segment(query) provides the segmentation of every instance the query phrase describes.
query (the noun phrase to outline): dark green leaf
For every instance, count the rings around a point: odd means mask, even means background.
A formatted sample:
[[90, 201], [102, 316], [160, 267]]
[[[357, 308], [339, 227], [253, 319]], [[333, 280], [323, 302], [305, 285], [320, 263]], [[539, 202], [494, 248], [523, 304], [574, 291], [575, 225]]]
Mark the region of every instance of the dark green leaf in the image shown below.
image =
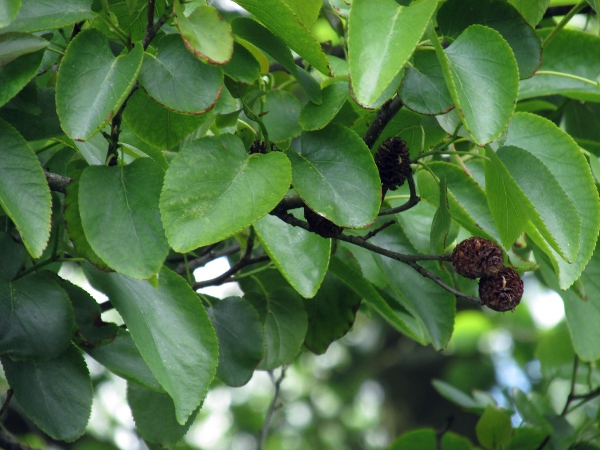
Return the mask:
[[447, 185], [446, 178], [442, 177], [440, 181], [440, 191], [439, 206], [434, 215], [431, 227], [430, 237], [431, 247], [435, 253], [443, 253], [447, 246], [446, 239], [450, 230], [452, 221], [447, 198]]
[[310, 102], [303, 107], [299, 117], [299, 122], [303, 130], [316, 130], [324, 128], [328, 123], [332, 121], [347, 100], [349, 93], [347, 82], [334, 82], [323, 89], [322, 94], [322, 104], [318, 105], [314, 103]]
[[50, 235], [51, 201], [50, 191], [40, 164], [37, 158], [25, 140], [20, 136], [18, 132], [5, 122], [0, 119], [0, 142], [2, 142], [2, 158], [0, 158], [0, 204], [5, 212], [15, 224], [30, 255], [36, 258], [40, 257], [47, 244]]
[[143, 65], [139, 77], [140, 83], [152, 98], [167, 108], [184, 113], [199, 114], [210, 110], [216, 103], [221, 93], [223, 81], [223, 74], [220, 68], [203, 63], [188, 51], [180, 37], [176, 33], [163, 37], [159, 42], [157, 48], [157, 55], [145, 53]]
[[565, 378], [569, 378], [572, 374], [573, 366], [573, 362], [575, 355], [568, 329], [565, 323], [560, 324], [548, 333], [542, 336], [538, 342], [535, 356], [540, 362], [542, 376], [550, 380], [558, 376]]
[[515, 6], [520, 13], [532, 26], [536, 26], [540, 22], [544, 15], [547, 9], [550, 4], [551, 0], [508, 0], [508, 2]]
[[275, 142], [284, 141], [298, 136], [302, 130], [299, 124], [299, 116], [301, 107], [299, 101], [291, 94], [285, 91], [279, 90], [269, 90], [266, 94], [255, 102], [252, 108], [255, 114], [262, 114], [262, 120], [267, 129], [270, 140]]
[[337, 124], [331, 124], [323, 130], [302, 133], [299, 152], [290, 149], [287, 153], [292, 163], [292, 175], [294, 188], [310, 208], [340, 226], [354, 228], [366, 227], [374, 221], [378, 213], [381, 199], [381, 188], [378, 172], [370, 152], [360, 137], [347, 128]]
[[219, 346], [219, 364], [217, 370], [217, 377], [226, 384], [230, 386], [243, 386], [250, 380], [258, 364], [263, 357], [265, 350], [265, 345], [262, 325], [257, 312], [246, 300], [238, 297], [229, 297], [214, 304], [212, 308], [208, 308], [208, 314], [217, 335]]
[[59, 358], [42, 361], [16, 362], [7, 357], [0, 358], [8, 383], [14, 391], [14, 396], [29, 418], [43, 431], [54, 439], [62, 440], [70, 442], [78, 438], [85, 432], [91, 411], [93, 392], [88, 370], [81, 354], [72, 344]]
[[6, 28], [2, 31], [15, 31], [28, 32], [45, 30], [62, 28], [80, 21], [93, 18], [95, 15], [91, 8], [92, 0], [61, 0], [59, 3], [52, 0], [21, 0], [22, 5], [15, 20]]
[[522, 425], [514, 430], [514, 433], [508, 448], [510, 450], [524, 450], [537, 449], [548, 436], [545, 432], [539, 429], [524, 425]]
[[309, 28], [317, 21], [322, 4], [322, 0], [305, 0], [301, 2], [294, 0], [283, 0], [286, 5], [291, 8], [294, 13], [302, 24]]
[[0, 106], [4, 105], [22, 90], [35, 76], [42, 62], [44, 51], [38, 51], [20, 56], [6, 64], [0, 67]]
[[28, 33], [9, 32], [0, 35], [0, 67], [3, 66], [12, 61], [20, 56], [38, 51], [48, 46], [50, 41]]
[[16, 17], [21, 6], [21, 0], [0, 0], [0, 28], [5, 27], [11, 23]]
[[56, 105], [63, 129], [68, 136], [77, 141], [86, 141], [109, 121], [118, 111], [134, 84], [142, 66], [143, 51], [141, 45], [137, 45], [128, 53], [114, 57], [109, 46], [109, 40], [99, 30], [89, 29], [80, 33], [71, 41], [60, 66], [56, 86]]
[[543, 415], [543, 412], [538, 410], [536, 406], [524, 392], [517, 388], [514, 388], [512, 397], [514, 402], [523, 421], [540, 428], [547, 434], [552, 434], [553, 430], [550, 424]]
[[248, 155], [239, 138], [231, 135], [223, 135], [219, 137], [209, 137], [191, 142], [174, 158], [166, 174], [160, 201], [160, 208], [169, 244], [177, 251], [184, 252], [220, 241], [242, 230], [272, 210], [288, 191], [291, 179], [290, 161], [280, 152]]
[[482, 446], [486, 449], [496, 449], [506, 445], [510, 442], [512, 435], [512, 428], [510, 414], [504, 410], [496, 408], [492, 406], [488, 406], [477, 424], [476, 431], [478, 439]]
[[80, 178], [79, 193], [79, 206], [83, 228], [88, 241], [96, 254], [111, 267], [119, 272], [138, 279], [149, 278], [160, 270], [169, 248], [162, 226], [158, 205], [164, 171], [150, 158], [141, 158], [126, 166], [92, 166], [85, 168]]
[[107, 274], [94, 271], [92, 277], [94, 281], [109, 297], [116, 309], [123, 318], [139, 351], [153, 374], [167, 393], [173, 398], [178, 423], [184, 424], [202, 402], [216, 371], [218, 359], [218, 348], [216, 336], [205, 310], [196, 294], [183, 279], [164, 267], [158, 275], [158, 287], [154, 287], [146, 280], [135, 280], [116, 273]]
[[223, 66], [224, 73], [235, 81], [246, 84], [251, 84], [255, 82], [260, 75], [260, 64], [252, 54], [252, 53], [239, 43], [234, 42], [232, 59], [228, 63]]
[[15, 277], [25, 261], [27, 253], [25, 247], [16, 241], [9, 232], [0, 232], [0, 255], [4, 255], [0, 262], [0, 279], [3, 280], [10, 281]]

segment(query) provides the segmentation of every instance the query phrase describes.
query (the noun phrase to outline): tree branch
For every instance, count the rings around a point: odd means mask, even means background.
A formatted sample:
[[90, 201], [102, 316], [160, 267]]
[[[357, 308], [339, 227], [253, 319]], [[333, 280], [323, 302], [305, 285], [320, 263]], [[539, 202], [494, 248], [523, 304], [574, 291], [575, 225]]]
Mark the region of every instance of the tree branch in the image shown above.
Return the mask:
[[363, 138], [365, 143], [370, 150], [374, 145], [387, 125], [397, 112], [402, 108], [403, 104], [399, 97], [395, 96], [392, 100], [388, 100], [379, 110], [374, 121], [371, 125]]
[[12, 389], [8, 389], [6, 394], [6, 398], [1, 408], [0, 409], [0, 417], [2, 416], [7, 409], [12, 398], [13, 394], [13, 389], [11, 388]]
[[398, 206], [398, 207], [380, 211], [378, 215], [381, 216], [399, 213], [407, 210], [415, 206], [419, 203], [421, 199], [416, 193], [416, 188], [412, 174], [408, 178], [407, 176], [407, 180], [410, 192], [410, 197], [408, 201], [402, 205]]
[[278, 406], [277, 403], [279, 398], [281, 385], [285, 376], [285, 372], [287, 367], [283, 366], [281, 370], [280, 376], [276, 379], [272, 371], [267, 371], [274, 385], [275, 390], [274, 392], [273, 399], [268, 410], [264, 425], [260, 433], [259, 437], [258, 450], [262, 450], [264, 446], [268, 433], [272, 419], [274, 413]]
[[187, 268], [185, 263], [179, 264], [175, 270], [175, 272], [181, 275], [185, 274], [188, 269], [191, 273], [196, 269], [204, 266], [210, 262], [224, 256], [228, 256], [237, 253], [240, 249], [239, 243], [234, 245], [227, 247], [217, 251], [211, 251], [205, 255], [188, 261]]

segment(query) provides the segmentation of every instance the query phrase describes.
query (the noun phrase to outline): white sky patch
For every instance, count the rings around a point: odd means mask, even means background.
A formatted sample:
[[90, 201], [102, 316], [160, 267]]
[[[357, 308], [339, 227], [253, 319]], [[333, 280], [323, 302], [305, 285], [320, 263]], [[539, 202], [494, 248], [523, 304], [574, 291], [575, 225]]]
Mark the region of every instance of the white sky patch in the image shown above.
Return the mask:
[[529, 273], [523, 276], [525, 289], [523, 297], [523, 303], [528, 307], [537, 326], [542, 329], [548, 329], [553, 327], [563, 320], [565, 315], [563, 301], [559, 294], [541, 284], [537, 278]]
[[[221, 257], [207, 264], [203, 267], [199, 268], [194, 271], [194, 278], [198, 281], [203, 281], [215, 278], [228, 270], [230, 266], [228, 259], [225, 257]], [[210, 286], [197, 291], [221, 299], [231, 296], [243, 296], [243, 293], [239, 287], [238, 283], [226, 283], [219, 286]]]

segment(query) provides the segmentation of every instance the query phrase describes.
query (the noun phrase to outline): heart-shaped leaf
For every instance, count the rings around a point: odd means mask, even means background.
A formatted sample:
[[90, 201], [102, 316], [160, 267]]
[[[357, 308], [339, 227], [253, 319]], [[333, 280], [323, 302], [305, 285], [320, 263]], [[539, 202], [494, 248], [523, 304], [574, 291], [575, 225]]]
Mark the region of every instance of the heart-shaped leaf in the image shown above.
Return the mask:
[[93, 28], [80, 33], [71, 41], [60, 66], [56, 86], [56, 105], [63, 129], [68, 136], [75, 140], [86, 141], [114, 116], [127, 97], [136, 80], [142, 66], [143, 49], [139, 43], [129, 53], [114, 57], [110, 49], [108, 38]]
[[272, 210], [288, 191], [291, 180], [291, 170], [289, 161], [284, 154], [276, 152], [248, 155], [240, 139], [232, 135], [223, 135], [219, 137], [209, 137], [191, 142], [174, 158], [166, 174], [160, 201], [160, 208], [163, 222], [169, 242], [176, 251], [184, 252], [220, 241], [242, 230]]

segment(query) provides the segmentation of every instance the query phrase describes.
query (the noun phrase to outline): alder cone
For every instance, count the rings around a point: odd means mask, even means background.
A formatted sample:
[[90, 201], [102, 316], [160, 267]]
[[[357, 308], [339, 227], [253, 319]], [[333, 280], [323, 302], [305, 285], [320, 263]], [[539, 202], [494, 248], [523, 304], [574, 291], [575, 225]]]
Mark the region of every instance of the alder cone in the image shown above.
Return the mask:
[[321, 216], [312, 211], [311, 209], [306, 206], [304, 208], [304, 216], [310, 228], [310, 230], [326, 238], [334, 238], [340, 235], [343, 229], [324, 217]]
[[397, 137], [393, 137], [385, 140], [379, 147], [377, 152], [374, 157], [375, 162], [377, 166], [383, 188], [389, 190], [395, 190], [404, 183], [407, 177], [411, 175], [412, 171], [410, 161], [409, 150], [405, 141]]
[[493, 275], [503, 268], [504, 259], [503, 250], [494, 243], [486, 239], [478, 237], [472, 237], [463, 241], [456, 246], [452, 254], [452, 263], [456, 272], [466, 278], [474, 279]]
[[504, 266], [500, 271], [493, 275], [481, 279], [479, 283], [479, 294], [480, 298], [485, 305], [491, 309], [501, 312], [512, 310], [519, 304], [523, 294], [524, 287], [523, 282], [517, 272], [512, 269]]

